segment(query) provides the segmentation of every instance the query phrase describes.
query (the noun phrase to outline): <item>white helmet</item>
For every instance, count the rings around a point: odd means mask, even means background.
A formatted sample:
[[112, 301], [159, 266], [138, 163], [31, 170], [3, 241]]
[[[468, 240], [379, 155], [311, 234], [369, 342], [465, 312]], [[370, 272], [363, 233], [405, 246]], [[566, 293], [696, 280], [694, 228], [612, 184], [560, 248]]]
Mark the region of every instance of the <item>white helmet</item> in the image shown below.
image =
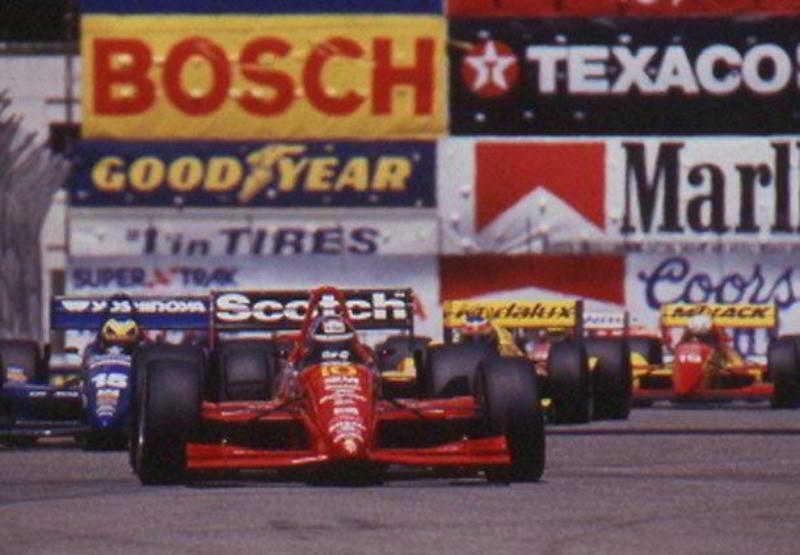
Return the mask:
[[709, 314], [699, 314], [689, 318], [687, 322], [687, 329], [694, 334], [700, 334], [709, 332], [712, 328], [712, 320]]

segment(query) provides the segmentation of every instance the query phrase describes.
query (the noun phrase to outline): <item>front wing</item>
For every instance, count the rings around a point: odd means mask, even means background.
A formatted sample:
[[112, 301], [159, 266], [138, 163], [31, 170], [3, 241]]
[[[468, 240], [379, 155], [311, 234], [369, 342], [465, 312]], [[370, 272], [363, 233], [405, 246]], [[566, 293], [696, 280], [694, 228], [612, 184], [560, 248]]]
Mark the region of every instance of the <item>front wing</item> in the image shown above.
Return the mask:
[[[310, 446], [300, 449], [292, 449], [290, 444], [265, 448], [240, 445], [223, 441], [214, 443], [199, 441], [187, 444], [187, 469], [200, 470], [293, 468], [323, 464], [332, 460], [323, 442], [314, 437], [312, 432]], [[474, 438], [462, 437], [441, 443], [398, 447], [379, 447], [380, 440], [367, 449], [366, 460], [377, 464], [391, 464], [415, 466], [476, 466], [507, 465], [511, 463], [504, 435]], [[376, 412], [376, 424], [388, 424], [411, 425], [422, 422], [436, 426], [457, 427], [461, 423], [478, 418], [476, 403], [473, 398], [464, 396], [451, 399], [386, 401], [379, 401]], [[271, 402], [204, 403], [202, 414], [205, 425], [227, 426], [257, 421], [269, 428], [284, 429], [287, 424], [301, 425], [307, 429], [313, 428], [313, 424], [299, 407], [282, 406], [276, 401]]]
[[[773, 394], [773, 384], [764, 381], [765, 372], [762, 366], [754, 364], [749, 364], [739, 367], [730, 367], [726, 370], [739, 374], [751, 376], [753, 380], [751, 384], [739, 386], [708, 388], [702, 388], [689, 395], [676, 395], [672, 389], [672, 371], [670, 366], [660, 366], [644, 365], [634, 366], [633, 399], [643, 401], [656, 401], [719, 402], [740, 400], [745, 401], [761, 401], [768, 400]], [[650, 385], [645, 385], [648, 380]]]

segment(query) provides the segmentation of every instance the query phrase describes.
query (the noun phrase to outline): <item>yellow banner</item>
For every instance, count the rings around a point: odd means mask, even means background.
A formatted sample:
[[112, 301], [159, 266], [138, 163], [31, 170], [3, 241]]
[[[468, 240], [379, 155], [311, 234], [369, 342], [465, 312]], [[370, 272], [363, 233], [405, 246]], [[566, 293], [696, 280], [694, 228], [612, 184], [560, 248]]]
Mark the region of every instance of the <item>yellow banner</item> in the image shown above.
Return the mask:
[[777, 321], [777, 312], [774, 304], [712, 304], [700, 303], [698, 304], [668, 304], [662, 306], [662, 325], [670, 327], [681, 327], [686, 326], [690, 318], [697, 315], [706, 314], [710, 316], [715, 325], [725, 327], [748, 328], [775, 327]]
[[485, 317], [496, 325], [508, 328], [534, 328], [557, 327], [570, 328], [576, 326], [577, 316], [577, 303], [573, 301], [515, 301], [493, 300], [477, 301], [465, 300], [447, 301], [443, 304], [444, 320], [444, 327], [457, 327], [463, 324], [466, 316], [471, 315], [479, 315]]
[[82, 78], [82, 134], [84, 138], [266, 139], [271, 138], [432, 138], [446, 132], [445, 18], [431, 15], [219, 15], [84, 15], [81, 26]]

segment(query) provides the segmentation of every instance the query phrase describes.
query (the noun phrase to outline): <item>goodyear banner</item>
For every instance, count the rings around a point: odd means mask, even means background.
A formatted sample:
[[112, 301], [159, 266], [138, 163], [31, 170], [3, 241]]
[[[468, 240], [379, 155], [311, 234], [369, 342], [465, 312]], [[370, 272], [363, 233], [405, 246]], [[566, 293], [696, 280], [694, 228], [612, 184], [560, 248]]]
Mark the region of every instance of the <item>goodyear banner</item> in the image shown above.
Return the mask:
[[287, 1], [241, 0], [80, 0], [82, 13], [191, 13], [340, 13], [344, 12], [363, 13], [441, 13], [441, 0], [296, 0]]
[[145, 206], [372, 207], [435, 207], [435, 142], [296, 142], [173, 142], [165, 143], [83, 141], [80, 146], [70, 192], [72, 206]]
[[424, 14], [340, 15], [167, 14], [149, 15], [84, 14], [81, 25], [82, 79], [82, 134], [88, 138], [250, 139], [279, 138], [431, 138], [446, 131], [444, 17]]
[[455, 18], [450, 20], [450, 118], [453, 135], [620, 134], [743, 134], [792, 133], [800, 130], [796, 105], [800, 104], [798, 17], [763, 17], [751, 18], [697, 17], [643, 18]]

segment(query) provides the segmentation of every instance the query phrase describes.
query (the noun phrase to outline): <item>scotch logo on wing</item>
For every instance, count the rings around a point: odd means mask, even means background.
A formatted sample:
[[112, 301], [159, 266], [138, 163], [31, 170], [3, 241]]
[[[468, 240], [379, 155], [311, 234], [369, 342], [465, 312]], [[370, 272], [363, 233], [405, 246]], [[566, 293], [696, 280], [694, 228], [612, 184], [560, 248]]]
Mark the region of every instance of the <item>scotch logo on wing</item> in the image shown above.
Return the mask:
[[601, 229], [605, 229], [605, 199], [606, 193], [605, 144], [600, 142], [556, 143], [510, 142], [481, 142], [476, 145], [476, 205], [475, 224], [477, 233], [481, 231], [529, 194], [541, 187], [562, 200], [588, 221]]

